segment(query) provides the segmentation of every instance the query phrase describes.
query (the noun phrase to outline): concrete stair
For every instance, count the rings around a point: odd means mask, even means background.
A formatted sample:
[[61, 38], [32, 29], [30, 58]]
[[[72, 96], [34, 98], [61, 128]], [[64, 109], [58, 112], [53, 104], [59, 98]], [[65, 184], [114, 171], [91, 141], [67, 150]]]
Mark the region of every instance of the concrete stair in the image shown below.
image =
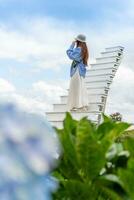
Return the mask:
[[[84, 110], [75, 111], [71, 112], [72, 116], [77, 120], [81, 119], [81, 118], [86, 116], [87, 118], [96, 123], [100, 123], [101, 119], [101, 116], [102, 112], [105, 112], [106, 100], [107, 100], [108, 92], [110, 88], [110, 86], [117, 71], [122, 59], [123, 53], [124, 48], [120, 46], [115, 46], [117, 47], [112, 47], [106, 48], [104, 52], [101, 52], [101, 56], [98, 58], [96, 58], [96, 62], [90, 65], [90, 67], [86, 69], [88, 70], [87, 71], [85, 79], [84, 78], [88, 93], [89, 103], [88, 109], [84, 111]], [[53, 126], [60, 128], [62, 128], [63, 124], [63, 120], [64, 120], [67, 109], [67, 101], [68, 95], [64, 95], [60, 97], [60, 103], [55, 103], [53, 106], [53, 112], [47, 112], [46, 115], [47, 118]]]

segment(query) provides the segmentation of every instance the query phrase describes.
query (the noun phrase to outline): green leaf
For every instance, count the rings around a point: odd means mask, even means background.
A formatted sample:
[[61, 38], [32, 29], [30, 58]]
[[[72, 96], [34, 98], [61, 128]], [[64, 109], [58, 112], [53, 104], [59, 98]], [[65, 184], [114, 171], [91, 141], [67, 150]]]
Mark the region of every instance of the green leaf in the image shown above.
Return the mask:
[[92, 200], [90, 199], [94, 200], [93, 199], [95, 200], [92, 195], [92, 193], [88, 184], [78, 181], [74, 180], [70, 180], [66, 182], [65, 185], [66, 190], [65, 193], [65, 199], [68, 200], [66, 199], [73, 200]]
[[[63, 148], [63, 152], [60, 163], [58, 167], [55, 171], [54, 176], [58, 178], [60, 182], [59, 189], [55, 195], [54, 194], [54, 199], [59, 200], [89, 200], [134, 200], [134, 188], [133, 183], [134, 177], [134, 161], [131, 160], [134, 156], [133, 149], [134, 151], [134, 140], [129, 140], [124, 141], [123, 146], [116, 143], [115, 151], [116, 148], [116, 152], [111, 150], [110, 161], [113, 167], [111, 169], [107, 167], [107, 160], [106, 156], [111, 146], [111, 145], [115, 144], [116, 137], [123, 135], [121, 134], [130, 126], [128, 123], [120, 122], [114, 122], [107, 116], [103, 115], [104, 122], [97, 127], [97, 126], [92, 123], [85, 117], [78, 121], [74, 120], [70, 114], [71, 113], [66, 113], [66, 117], [64, 121], [64, 126], [62, 130], [58, 129], [56, 130], [58, 134]], [[100, 173], [105, 167], [105, 175]], [[127, 156], [128, 150], [130, 151], [130, 157]], [[118, 171], [119, 167], [123, 168]], [[130, 196], [132, 198], [127, 198]]]
[[123, 122], [113, 122], [111, 119], [111, 121], [106, 120], [101, 124], [100, 124], [97, 130], [97, 133], [99, 137], [99, 139], [103, 139], [104, 137], [108, 137], [112, 142], [126, 130], [127, 130], [127, 129], [130, 125], [130, 124]]
[[63, 151], [63, 155], [61, 159], [61, 162], [59, 166], [59, 170], [63, 177], [68, 178], [73, 178], [80, 179], [80, 178], [78, 174], [79, 164], [78, 166], [77, 153], [75, 147], [75, 139], [76, 125], [77, 123], [75, 119], [74, 121], [69, 113], [67, 113], [64, 122], [64, 129], [62, 130], [57, 130], [59, 137], [59, 138], [61, 142]]
[[113, 143], [110, 147], [109, 151], [106, 153], [106, 157], [108, 161], [109, 161], [115, 158], [119, 153], [123, 151], [123, 145], [120, 143]]
[[63, 122], [64, 129], [66, 132], [70, 132], [71, 134], [75, 134], [76, 130], [74, 129], [76, 129], [77, 121], [73, 119], [70, 113], [68, 112], [66, 112], [66, 116]]
[[110, 140], [111, 139], [115, 139], [123, 133], [124, 133], [124, 131], [128, 129], [130, 126], [130, 124], [125, 122], [116, 122], [114, 125], [114, 127], [111, 131], [109, 135]]
[[111, 118], [106, 115], [103, 113], [102, 112], [103, 122], [103, 123], [112, 122]]
[[134, 138], [129, 138], [129, 137], [125, 139], [123, 143], [125, 149], [129, 150], [130, 154], [130, 156], [134, 158]]
[[105, 164], [105, 154], [107, 150], [104, 145], [103, 147], [100, 142], [98, 142], [96, 137], [95, 136], [95, 132], [94, 125], [93, 127], [91, 122], [90, 122], [85, 118], [84, 118], [78, 123], [77, 128], [77, 143], [76, 145], [78, 157], [82, 173], [84, 178], [91, 180], [92, 180], [98, 176], [100, 171]]
[[122, 184], [118, 176], [114, 174], [107, 174], [100, 177], [100, 179], [102, 179], [107, 180], [114, 183], [118, 183], [120, 186]]
[[129, 195], [130, 195], [131, 199], [132, 200], [134, 199], [134, 159], [130, 159], [128, 162], [128, 166], [127, 169], [121, 169], [118, 171], [118, 175], [119, 175], [121, 182], [122, 180], [122, 185], [124, 189], [125, 190], [126, 190]]
[[71, 136], [68, 132], [65, 131], [60, 137], [60, 141], [61, 139], [63, 149], [62, 166], [64, 170], [68, 169], [69, 171], [68, 176], [73, 169], [73, 173], [74, 172], [74, 170], [76, 175], [78, 167], [77, 155], [73, 141], [72, 137]]
[[99, 199], [108, 200], [127, 200], [125, 198], [121, 198], [123, 197], [121, 196], [115, 192], [112, 188], [109, 188], [105, 186], [102, 184], [99, 189], [100, 189], [100, 197], [99, 195], [97, 200]]

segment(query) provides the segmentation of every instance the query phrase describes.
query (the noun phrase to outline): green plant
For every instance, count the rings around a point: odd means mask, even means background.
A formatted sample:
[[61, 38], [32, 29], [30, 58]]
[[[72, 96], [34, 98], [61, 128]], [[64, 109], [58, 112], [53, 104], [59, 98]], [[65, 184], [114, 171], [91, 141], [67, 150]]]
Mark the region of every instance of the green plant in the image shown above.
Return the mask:
[[122, 115], [118, 112], [111, 114], [110, 116], [113, 121], [122, 121]]
[[[121, 143], [115, 142], [117, 138], [121, 136], [124, 131], [130, 126], [128, 123], [122, 122], [115, 122], [110, 118], [104, 115], [103, 114], [104, 122], [97, 127], [96, 125], [91, 122], [86, 118], [84, 118], [79, 121], [74, 120], [68, 112], [64, 121], [64, 129], [56, 129], [60, 139], [63, 149], [63, 153], [58, 168], [54, 171], [53, 175], [59, 180], [59, 190], [54, 195], [54, 199], [59, 200], [115, 200], [123, 200], [134, 199], [134, 191], [133, 187], [134, 187], [133, 181], [134, 177], [134, 155], [133, 150], [134, 144], [134, 140], [129, 138]], [[130, 147], [130, 143], [132, 143], [132, 148]], [[130, 186], [127, 184], [130, 183]]]

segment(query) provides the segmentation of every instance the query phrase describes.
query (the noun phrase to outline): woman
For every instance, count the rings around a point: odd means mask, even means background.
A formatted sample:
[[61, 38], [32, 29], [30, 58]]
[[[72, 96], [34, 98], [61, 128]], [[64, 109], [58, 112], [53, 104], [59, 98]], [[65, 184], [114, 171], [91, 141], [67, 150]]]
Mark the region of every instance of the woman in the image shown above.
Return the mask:
[[[70, 111], [75, 111], [79, 109], [86, 110], [88, 107], [88, 96], [84, 80], [86, 72], [86, 68], [88, 64], [87, 65], [89, 55], [88, 53], [88, 49], [86, 43], [86, 37], [83, 35], [81, 34], [77, 36], [77, 38], [72, 43], [70, 47], [67, 51], [67, 54], [70, 59], [73, 60], [71, 67], [70, 74], [71, 78], [70, 82], [69, 93], [67, 103], [67, 110]], [[76, 48], [75, 46], [76, 43]]]

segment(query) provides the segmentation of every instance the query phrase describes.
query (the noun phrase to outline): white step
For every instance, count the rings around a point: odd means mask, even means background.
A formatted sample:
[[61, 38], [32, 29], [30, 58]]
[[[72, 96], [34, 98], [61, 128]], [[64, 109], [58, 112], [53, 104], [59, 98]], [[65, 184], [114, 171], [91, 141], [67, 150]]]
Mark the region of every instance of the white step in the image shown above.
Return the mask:
[[114, 50], [116, 51], [109, 51], [101, 52], [101, 56], [104, 57], [117, 56], [122, 58], [123, 53], [119, 50]]
[[87, 76], [86, 74], [85, 81], [85, 82], [89, 81], [90, 82], [94, 81], [92, 82], [106, 81], [112, 81], [113, 77], [114, 76], [110, 75], [112, 76], [108, 75], [94, 76], [87, 75], [89, 76]]
[[114, 75], [116, 71], [116, 69], [111, 67], [112, 68], [100, 68], [96, 69], [95, 67], [92, 67], [92, 69], [88, 70], [87, 69], [86, 76], [90, 75], [91, 76], [96, 75], [100, 75], [113, 74]]
[[[97, 102], [101, 103], [104, 102], [107, 96], [108, 95], [100, 94], [91, 94], [93, 95], [88, 95], [89, 102], [92, 103]], [[65, 95], [60, 97], [61, 99], [61, 103], [66, 104], [67, 102], [67, 98], [69, 97]]]
[[[79, 120], [83, 117], [88, 117], [88, 119], [95, 121], [99, 120], [98, 119], [98, 115], [102, 114], [100, 113], [102, 112], [71, 112], [72, 117], [77, 120]], [[47, 120], [51, 122], [52, 121], [60, 121], [64, 120], [65, 116], [65, 112], [48, 112], [46, 113], [47, 119]]]
[[[86, 87], [87, 89], [87, 91], [89, 95], [92, 94], [108, 94], [108, 92], [109, 88], [107, 87], [91, 87], [90, 86]], [[69, 91], [69, 89], [66, 90]]]
[[96, 77], [97, 79], [97, 77], [100, 78], [105, 76], [106, 77], [110, 78], [112, 81], [113, 77], [114, 79], [115, 73], [99, 74], [89, 74], [89, 72], [86, 76], [87, 79]]
[[[89, 106], [88, 111], [103, 111], [104, 103], [89, 103]], [[53, 110], [55, 111], [53, 112], [66, 112], [67, 110], [67, 105], [65, 104], [54, 104], [53, 106], [54, 106]]]
[[109, 88], [107, 87], [98, 87], [94, 88], [92, 87], [86, 87], [87, 89], [88, 94], [108, 94], [108, 92]]
[[104, 69], [107, 73], [107, 69], [114, 68], [114, 69], [118, 69], [119, 64], [115, 62], [106, 62], [104, 63], [97, 63], [91, 64], [91, 68], [89, 69], [87, 69], [87, 71], [92, 70], [100, 70], [98, 69], [103, 70]]
[[109, 86], [111, 83], [111, 81], [92, 81], [88, 80], [90, 81], [86, 80], [85, 79], [85, 83], [86, 87], [109, 87]]
[[56, 127], [60, 129], [64, 128], [63, 127], [63, 121], [51, 121], [51, 125], [54, 127]]
[[116, 63], [117, 62], [105, 62], [101, 63], [96, 63], [90, 64], [91, 68], [89, 69], [87, 67], [87, 72], [88, 70], [93, 69], [100, 69], [109, 68], [113, 68]]
[[[56, 127], [60, 129], [64, 128], [63, 127], [63, 121], [51, 121], [51, 125], [54, 127]], [[97, 121], [92, 121], [97, 124], [99, 122]]]
[[120, 46], [114, 46], [116, 47], [111, 47], [105, 48], [107, 52], [110, 51], [114, 50], [118, 50], [123, 51], [124, 49], [124, 47]]
[[116, 56], [110, 56], [108, 57], [102, 57], [96, 58], [96, 62], [99, 63], [103, 63], [112, 62], [116, 63], [115, 62], [119, 63], [120, 59], [120, 57]]

